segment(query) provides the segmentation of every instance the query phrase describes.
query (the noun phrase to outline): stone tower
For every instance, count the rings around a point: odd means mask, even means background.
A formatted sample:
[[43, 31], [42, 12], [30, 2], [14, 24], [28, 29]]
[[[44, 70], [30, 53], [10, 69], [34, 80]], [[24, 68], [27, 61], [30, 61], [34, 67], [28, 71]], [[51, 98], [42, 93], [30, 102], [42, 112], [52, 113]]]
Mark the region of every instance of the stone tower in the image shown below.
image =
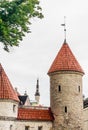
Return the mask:
[[0, 112], [0, 119], [5, 120], [13, 118], [13, 121], [16, 117], [17, 119], [18, 110], [18, 106], [19, 100], [17, 94], [13, 88], [8, 78], [8, 77], [5, 72], [1, 64], [0, 65], [0, 109], [1, 107]]
[[36, 90], [35, 95], [35, 99], [39, 105], [40, 96], [39, 89], [39, 79], [37, 79]]
[[48, 72], [48, 74], [50, 77], [50, 104], [53, 115], [54, 115], [53, 130], [83, 130], [83, 116], [82, 118], [83, 112], [83, 105], [82, 88], [82, 77], [84, 73], [81, 67], [73, 54], [71, 50], [66, 42], [64, 42], [54, 61], [51, 66]]

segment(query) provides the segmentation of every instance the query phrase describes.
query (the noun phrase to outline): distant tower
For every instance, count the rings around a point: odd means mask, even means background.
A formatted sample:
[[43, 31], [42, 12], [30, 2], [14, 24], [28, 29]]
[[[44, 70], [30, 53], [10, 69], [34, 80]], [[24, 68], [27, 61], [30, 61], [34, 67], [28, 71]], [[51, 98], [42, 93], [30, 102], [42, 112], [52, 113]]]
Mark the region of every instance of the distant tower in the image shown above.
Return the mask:
[[35, 99], [39, 105], [40, 96], [39, 89], [39, 79], [37, 79], [36, 90], [35, 95]]
[[54, 61], [51, 66], [48, 72], [48, 74], [50, 77], [50, 106], [55, 119], [53, 123], [53, 130], [83, 130], [83, 106], [82, 81], [82, 77], [84, 73], [82, 69], [72, 52], [67, 43], [64, 40], [64, 42]]

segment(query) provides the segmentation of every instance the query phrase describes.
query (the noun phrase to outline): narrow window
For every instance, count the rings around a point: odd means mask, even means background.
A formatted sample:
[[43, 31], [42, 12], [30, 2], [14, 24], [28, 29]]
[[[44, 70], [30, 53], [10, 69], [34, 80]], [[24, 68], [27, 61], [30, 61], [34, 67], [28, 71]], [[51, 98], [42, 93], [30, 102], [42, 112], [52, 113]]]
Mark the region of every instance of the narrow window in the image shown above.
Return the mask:
[[78, 86], [78, 90], [80, 93], [80, 86]]
[[12, 130], [12, 125], [10, 125], [10, 130]]
[[65, 113], [67, 113], [67, 106], [65, 106]]
[[38, 130], [42, 130], [43, 127], [42, 126], [38, 126]]
[[62, 91], [61, 90], [61, 86], [59, 84], [58, 88], [58, 92]]
[[16, 112], [16, 105], [13, 105], [13, 112]]
[[29, 130], [29, 126], [25, 126], [25, 130]]

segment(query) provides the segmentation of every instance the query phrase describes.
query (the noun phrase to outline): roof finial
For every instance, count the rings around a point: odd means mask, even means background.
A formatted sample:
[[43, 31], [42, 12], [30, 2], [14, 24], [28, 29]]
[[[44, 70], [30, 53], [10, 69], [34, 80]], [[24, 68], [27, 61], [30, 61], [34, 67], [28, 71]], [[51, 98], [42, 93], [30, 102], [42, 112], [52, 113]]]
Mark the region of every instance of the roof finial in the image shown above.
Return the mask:
[[61, 26], [64, 26], [64, 43], [66, 43], [66, 16], [64, 16], [64, 24], [61, 24]]

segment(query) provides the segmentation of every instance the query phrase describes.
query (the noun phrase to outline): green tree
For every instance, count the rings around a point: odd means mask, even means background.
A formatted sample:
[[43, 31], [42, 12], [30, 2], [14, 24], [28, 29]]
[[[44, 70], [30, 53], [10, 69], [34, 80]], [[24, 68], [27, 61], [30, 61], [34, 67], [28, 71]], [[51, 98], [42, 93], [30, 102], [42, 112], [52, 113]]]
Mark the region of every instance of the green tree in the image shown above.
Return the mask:
[[43, 18], [43, 14], [41, 12], [42, 10], [40, 6], [39, 5], [39, 1], [37, 0], [11, 0], [13, 1], [7, 0], [0, 0], [0, 42], [2, 42], [4, 46], [4, 49], [7, 51], [9, 51], [9, 47], [15, 46], [19, 46], [19, 42], [22, 40], [25, 35], [25, 33], [30, 33], [30, 30], [29, 25], [31, 24], [30, 19], [34, 17], [41, 18]]

